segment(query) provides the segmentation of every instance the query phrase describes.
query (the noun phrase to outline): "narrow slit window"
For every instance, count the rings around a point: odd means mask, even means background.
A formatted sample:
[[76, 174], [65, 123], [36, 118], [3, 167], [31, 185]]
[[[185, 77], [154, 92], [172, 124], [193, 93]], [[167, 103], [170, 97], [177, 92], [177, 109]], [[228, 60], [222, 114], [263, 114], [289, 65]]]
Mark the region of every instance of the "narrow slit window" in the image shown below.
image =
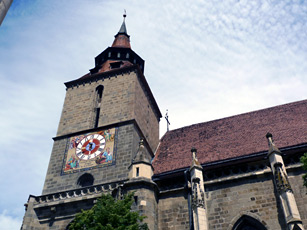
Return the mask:
[[100, 112], [100, 108], [96, 108], [96, 110], [95, 123], [94, 128], [97, 128], [98, 127]]
[[138, 196], [134, 196], [134, 204], [137, 205], [138, 201]]
[[100, 111], [103, 92], [104, 87], [101, 85], [99, 85], [96, 89], [96, 94], [95, 101], [96, 99], [95, 106], [95, 113], [94, 124], [94, 128], [97, 128], [99, 123]]
[[136, 177], [139, 177], [139, 167], [137, 167], [136, 170]]
[[100, 103], [102, 98], [103, 90], [104, 87], [101, 85], [97, 87], [96, 90], [97, 98], [97, 102]]

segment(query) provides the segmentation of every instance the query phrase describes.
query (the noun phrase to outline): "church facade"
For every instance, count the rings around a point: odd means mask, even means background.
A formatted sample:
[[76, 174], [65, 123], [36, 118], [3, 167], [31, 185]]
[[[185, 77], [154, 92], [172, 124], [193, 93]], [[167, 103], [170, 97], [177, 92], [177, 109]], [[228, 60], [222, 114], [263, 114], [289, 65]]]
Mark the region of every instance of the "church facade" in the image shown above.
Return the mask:
[[307, 229], [307, 197], [302, 178], [304, 172], [299, 159], [307, 150], [307, 100], [301, 101], [217, 120], [193, 125], [169, 131], [159, 140], [159, 121], [162, 116], [144, 75], [144, 60], [131, 49], [129, 37], [124, 20], [119, 31], [115, 36], [114, 43], [95, 58], [95, 67], [87, 74], [78, 79], [65, 83], [67, 90], [57, 133], [55, 137], [42, 195], [30, 195], [27, 203], [22, 229], [67, 229], [77, 212], [91, 208], [102, 193], [109, 193], [118, 198], [129, 192], [134, 192], [134, 203], [132, 209], [147, 217], [145, 221], [152, 230], [182, 229], [265, 230], [289, 229], [290, 230]]

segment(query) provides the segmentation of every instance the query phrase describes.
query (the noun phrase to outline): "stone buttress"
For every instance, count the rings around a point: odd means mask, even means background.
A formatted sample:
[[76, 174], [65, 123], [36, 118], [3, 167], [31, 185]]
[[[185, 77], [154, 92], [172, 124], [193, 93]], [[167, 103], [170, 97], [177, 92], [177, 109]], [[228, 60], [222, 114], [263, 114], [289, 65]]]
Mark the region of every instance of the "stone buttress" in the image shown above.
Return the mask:
[[281, 201], [283, 213], [289, 230], [304, 230], [299, 212], [297, 206], [291, 185], [290, 185], [286, 169], [285, 168], [284, 163], [281, 152], [275, 145], [272, 138], [272, 134], [268, 133], [266, 136], [268, 140], [269, 147], [268, 156], [271, 168], [273, 174], [274, 182], [276, 189], [278, 193], [278, 197]]

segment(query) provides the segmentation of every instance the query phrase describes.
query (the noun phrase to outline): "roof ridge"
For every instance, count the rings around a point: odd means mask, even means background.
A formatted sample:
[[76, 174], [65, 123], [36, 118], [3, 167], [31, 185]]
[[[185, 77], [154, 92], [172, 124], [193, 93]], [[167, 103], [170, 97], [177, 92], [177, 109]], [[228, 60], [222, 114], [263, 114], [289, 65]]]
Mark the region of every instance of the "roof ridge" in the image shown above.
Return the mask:
[[239, 114], [229, 116], [212, 120], [207, 121], [185, 126], [172, 130], [170, 130], [163, 135], [161, 139], [161, 140], [167, 135], [165, 134], [171, 133], [188, 128], [194, 127], [199, 125], [211, 123], [216, 122], [222, 120], [233, 118], [240, 116], [246, 115], [263, 111], [268, 110], [270, 110], [282, 107], [286, 107], [290, 105], [293, 105], [302, 103], [306, 102], [307, 104], [307, 99], [303, 99], [303, 100], [291, 102], [283, 104], [270, 107], [265, 108], [252, 111], [246, 112]]

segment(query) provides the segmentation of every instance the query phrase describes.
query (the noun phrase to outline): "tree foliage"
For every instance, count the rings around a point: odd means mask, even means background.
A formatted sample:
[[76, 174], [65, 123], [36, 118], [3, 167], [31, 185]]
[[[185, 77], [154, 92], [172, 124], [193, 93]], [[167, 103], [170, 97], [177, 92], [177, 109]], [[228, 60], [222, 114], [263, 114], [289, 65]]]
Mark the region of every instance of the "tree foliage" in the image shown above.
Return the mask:
[[139, 215], [139, 213], [131, 211], [131, 206], [133, 202], [133, 193], [124, 196], [123, 200], [115, 200], [111, 195], [107, 195], [103, 194], [101, 198], [98, 199], [96, 204], [90, 209], [77, 214], [74, 220], [69, 224], [69, 230], [78, 230], [82, 229], [95, 230], [148, 230], [148, 227], [146, 223], [142, 223], [142, 221], [145, 217]]
[[[306, 170], [307, 170], [307, 153], [305, 153], [300, 159], [301, 163], [303, 163], [303, 169]], [[303, 176], [304, 186], [306, 186], [307, 188], [307, 174], [306, 172]]]

